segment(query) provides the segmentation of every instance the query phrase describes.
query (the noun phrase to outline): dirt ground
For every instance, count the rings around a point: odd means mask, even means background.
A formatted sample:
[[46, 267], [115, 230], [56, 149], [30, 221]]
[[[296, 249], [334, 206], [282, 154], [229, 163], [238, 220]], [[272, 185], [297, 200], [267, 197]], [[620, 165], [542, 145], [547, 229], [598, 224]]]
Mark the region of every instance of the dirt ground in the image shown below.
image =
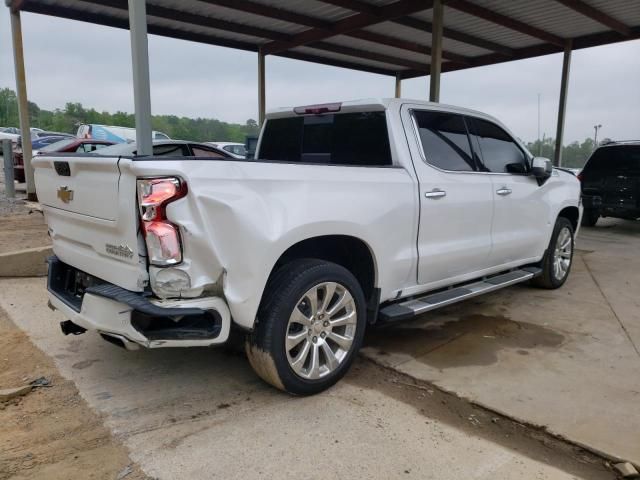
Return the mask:
[[130, 461], [127, 450], [113, 439], [100, 418], [85, 403], [72, 382], [61, 377], [50, 359], [32, 344], [24, 333], [9, 322], [4, 311], [0, 309], [0, 389], [24, 385], [42, 376], [52, 382], [50, 387], [34, 388], [29, 394], [0, 404], [0, 479], [90, 479], [122, 479], [131, 480], [148, 478]]
[[23, 249], [47, 246], [51, 243], [47, 233], [47, 227], [45, 223], [43, 214], [39, 210], [33, 209], [29, 209], [27, 205], [22, 205], [18, 212], [7, 215], [0, 215], [0, 253], [4, 253]]

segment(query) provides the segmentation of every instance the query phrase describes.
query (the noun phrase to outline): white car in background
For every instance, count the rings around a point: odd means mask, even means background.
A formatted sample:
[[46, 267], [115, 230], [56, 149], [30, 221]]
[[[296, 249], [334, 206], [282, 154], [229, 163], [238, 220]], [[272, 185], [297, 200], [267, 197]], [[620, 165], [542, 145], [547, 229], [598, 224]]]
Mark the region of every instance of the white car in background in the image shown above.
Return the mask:
[[244, 144], [231, 142], [205, 142], [217, 148], [224, 150], [229, 153], [235, 158], [242, 159], [246, 158], [246, 149]]
[[13, 143], [17, 142], [17, 140], [20, 136], [20, 131], [18, 128], [12, 127], [3, 127], [5, 128], [0, 127], [0, 141], [6, 139], [12, 140]]

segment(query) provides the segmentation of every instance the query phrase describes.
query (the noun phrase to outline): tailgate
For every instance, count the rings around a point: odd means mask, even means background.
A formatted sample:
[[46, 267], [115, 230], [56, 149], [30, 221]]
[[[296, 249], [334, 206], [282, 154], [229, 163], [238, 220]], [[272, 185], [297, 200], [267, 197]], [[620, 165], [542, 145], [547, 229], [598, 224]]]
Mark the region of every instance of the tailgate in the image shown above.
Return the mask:
[[606, 177], [603, 183], [603, 203], [607, 206], [622, 208], [628, 208], [633, 209], [638, 207], [638, 195], [640, 191], [640, 185], [637, 176], [620, 174]]
[[122, 175], [118, 163], [131, 160], [109, 157], [72, 155], [74, 156], [38, 156], [33, 159], [37, 194], [44, 211], [52, 240], [54, 253], [64, 262], [101, 279], [133, 291], [142, 291], [147, 283], [146, 254], [143, 240], [138, 238], [138, 217], [136, 201], [136, 177], [129, 175]]

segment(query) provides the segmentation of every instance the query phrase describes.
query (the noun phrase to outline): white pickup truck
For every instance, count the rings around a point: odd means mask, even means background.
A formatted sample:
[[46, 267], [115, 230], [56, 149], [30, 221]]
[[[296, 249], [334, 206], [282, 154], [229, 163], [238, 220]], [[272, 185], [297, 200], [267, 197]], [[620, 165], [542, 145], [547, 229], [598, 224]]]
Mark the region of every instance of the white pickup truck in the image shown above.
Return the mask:
[[553, 168], [548, 160], [534, 157], [498, 120], [475, 111], [418, 101], [388, 99], [356, 101], [283, 109], [268, 114], [253, 160], [155, 156], [127, 157], [44, 155], [34, 159], [37, 193], [44, 210], [55, 255], [49, 262], [50, 305], [71, 320], [61, 323], [64, 334], [96, 330], [106, 340], [127, 348], [208, 346], [227, 342], [232, 325], [247, 332], [246, 355], [257, 373], [270, 384], [294, 394], [313, 394], [330, 386], [345, 374], [362, 342], [366, 324], [404, 320], [451, 303], [525, 281], [547, 288], [560, 288], [569, 274], [581, 211], [579, 182], [573, 175]]

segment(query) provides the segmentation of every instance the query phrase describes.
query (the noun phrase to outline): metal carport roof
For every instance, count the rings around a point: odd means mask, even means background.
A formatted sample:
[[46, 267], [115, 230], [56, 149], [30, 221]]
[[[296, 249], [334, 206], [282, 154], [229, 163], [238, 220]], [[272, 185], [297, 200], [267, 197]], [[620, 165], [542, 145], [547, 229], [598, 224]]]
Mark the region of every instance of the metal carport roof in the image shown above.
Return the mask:
[[[148, 0], [146, 4], [148, 33], [274, 55], [404, 78], [429, 75], [431, 62], [432, 0]], [[567, 40], [572, 40], [572, 49], [576, 49], [640, 38], [640, 0], [444, 0], [442, 62], [443, 72], [531, 57], [563, 51]], [[7, 0], [9, 8], [121, 28], [129, 28], [128, 0]]]
[[[400, 97], [400, 80], [425, 75], [430, 77], [429, 99], [439, 101], [440, 73], [560, 52], [564, 52], [556, 138], [555, 163], [560, 163], [571, 53], [577, 49], [640, 38], [640, 0], [5, 0], [10, 9], [21, 130], [29, 131], [29, 124], [20, 11], [31, 12], [130, 30], [138, 152], [152, 153], [147, 33], [250, 51], [258, 52], [258, 107], [260, 122], [265, 118], [265, 56], [273, 55], [396, 77], [395, 97]], [[28, 198], [36, 198], [32, 170], [29, 162], [25, 162]], [[23, 154], [26, 159], [31, 157], [30, 140], [23, 143]]]

